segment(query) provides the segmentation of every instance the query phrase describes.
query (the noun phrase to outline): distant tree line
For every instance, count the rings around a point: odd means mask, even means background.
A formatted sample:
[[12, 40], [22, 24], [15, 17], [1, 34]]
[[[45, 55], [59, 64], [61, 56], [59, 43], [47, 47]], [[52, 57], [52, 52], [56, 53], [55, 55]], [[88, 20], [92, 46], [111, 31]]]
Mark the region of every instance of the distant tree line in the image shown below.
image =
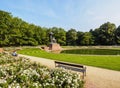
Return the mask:
[[24, 21], [21, 19], [17, 17], [13, 17], [11, 14], [11, 13], [0, 10], [0, 46], [15, 46], [32, 45], [32, 46], [39, 45], [48, 45], [49, 43], [49, 33], [52, 31], [54, 33], [54, 37], [55, 37], [57, 42], [61, 45], [73, 45], [71, 46], [80, 45], [120, 45], [120, 27], [119, 25], [117, 29], [116, 26], [116, 25], [112, 23], [108, 22], [101, 25], [100, 27], [93, 30], [94, 29], [90, 29], [90, 30], [91, 31], [87, 32], [76, 31], [76, 29], [71, 29], [67, 31], [64, 30], [66, 29], [55, 27], [51, 28], [47, 28], [34, 25]]

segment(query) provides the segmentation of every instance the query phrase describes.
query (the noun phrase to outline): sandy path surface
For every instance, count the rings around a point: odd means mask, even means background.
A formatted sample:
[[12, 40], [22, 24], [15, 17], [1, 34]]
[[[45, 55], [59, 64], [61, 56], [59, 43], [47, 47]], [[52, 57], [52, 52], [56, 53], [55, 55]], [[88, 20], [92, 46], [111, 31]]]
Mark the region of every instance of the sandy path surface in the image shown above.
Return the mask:
[[116, 71], [104, 69], [93, 67], [87, 66], [87, 75], [85, 79], [86, 79], [86, 85], [85, 83], [86, 88], [120, 88], [120, 72], [118, 71]]
[[[85, 66], [87, 67], [87, 76], [85, 78], [85, 88], [120, 88], [120, 71], [116, 71], [110, 70], [99, 68], [89, 66]], [[21, 55], [19, 56], [23, 56], [29, 58], [30, 58], [31, 61], [34, 61], [39, 62], [44, 65], [45, 65], [50, 68], [54, 68], [55, 67], [54, 60], [51, 60], [43, 58], [34, 57], [32, 56]]]

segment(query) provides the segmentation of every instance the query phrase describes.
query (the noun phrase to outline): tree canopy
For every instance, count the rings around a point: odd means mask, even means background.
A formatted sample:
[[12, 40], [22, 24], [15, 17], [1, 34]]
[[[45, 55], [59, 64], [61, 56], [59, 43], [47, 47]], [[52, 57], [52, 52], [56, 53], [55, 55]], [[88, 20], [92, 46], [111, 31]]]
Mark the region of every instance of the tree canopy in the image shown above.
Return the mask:
[[58, 43], [61, 45], [120, 45], [120, 27], [119, 25], [117, 29], [116, 26], [114, 23], [107, 22], [103, 24], [99, 27], [95, 29], [90, 29], [90, 31], [88, 32], [75, 31], [77, 30], [72, 28], [66, 32], [65, 29], [56, 27], [49, 28], [38, 26], [34, 24], [31, 24], [17, 17], [13, 17], [11, 13], [4, 11], [0, 10], [0, 46], [15, 46], [32, 45], [32, 46], [39, 45], [48, 45], [49, 43], [49, 32], [53, 32], [54, 33], [53, 35]]

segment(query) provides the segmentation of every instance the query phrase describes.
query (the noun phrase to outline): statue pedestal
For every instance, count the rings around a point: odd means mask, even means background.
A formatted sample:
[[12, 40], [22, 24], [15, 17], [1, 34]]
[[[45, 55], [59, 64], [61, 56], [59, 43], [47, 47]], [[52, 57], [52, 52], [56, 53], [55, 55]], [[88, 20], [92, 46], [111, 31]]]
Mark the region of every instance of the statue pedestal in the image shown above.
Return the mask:
[[51, 43], [53, 44], [49, 44], [48, 48], [49, 46], [49, 50], [54, 51], [58, 51], [62, 49], [59, 44], [55, 43]]
[[3, 48], [0, 48], [0, 53], [2, 53], [4, 51]]

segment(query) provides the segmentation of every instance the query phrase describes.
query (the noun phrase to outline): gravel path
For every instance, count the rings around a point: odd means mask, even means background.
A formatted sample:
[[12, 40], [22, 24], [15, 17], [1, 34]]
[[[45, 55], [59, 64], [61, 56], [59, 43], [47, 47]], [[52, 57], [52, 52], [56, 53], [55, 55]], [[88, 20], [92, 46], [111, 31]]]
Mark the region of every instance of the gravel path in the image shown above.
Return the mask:
[[120, 88], [120, 71], [116, 71], [104, 69], [93, 67], [87, 66], [87, 72], [86, 81], [86, 85], [85, 83], [86, 88]]
[[[104, 69], [95, 67], [87, 66], [86, 65], [87, 69], [87, 76], [85, 78], [85, 88], [120, 88], [120, 71], [116, 71]], [[29, 58], [30, 58], [31, 61], [34, 61], [39, 62], [44, 65], [45, 65], [50, 68], [54, 68], [55, 67], [54, 60], [44, 59], [46, 58], [41, 58], [30, 56], [23, 55], [19, 55], [19, 56], [23, 56]]]

